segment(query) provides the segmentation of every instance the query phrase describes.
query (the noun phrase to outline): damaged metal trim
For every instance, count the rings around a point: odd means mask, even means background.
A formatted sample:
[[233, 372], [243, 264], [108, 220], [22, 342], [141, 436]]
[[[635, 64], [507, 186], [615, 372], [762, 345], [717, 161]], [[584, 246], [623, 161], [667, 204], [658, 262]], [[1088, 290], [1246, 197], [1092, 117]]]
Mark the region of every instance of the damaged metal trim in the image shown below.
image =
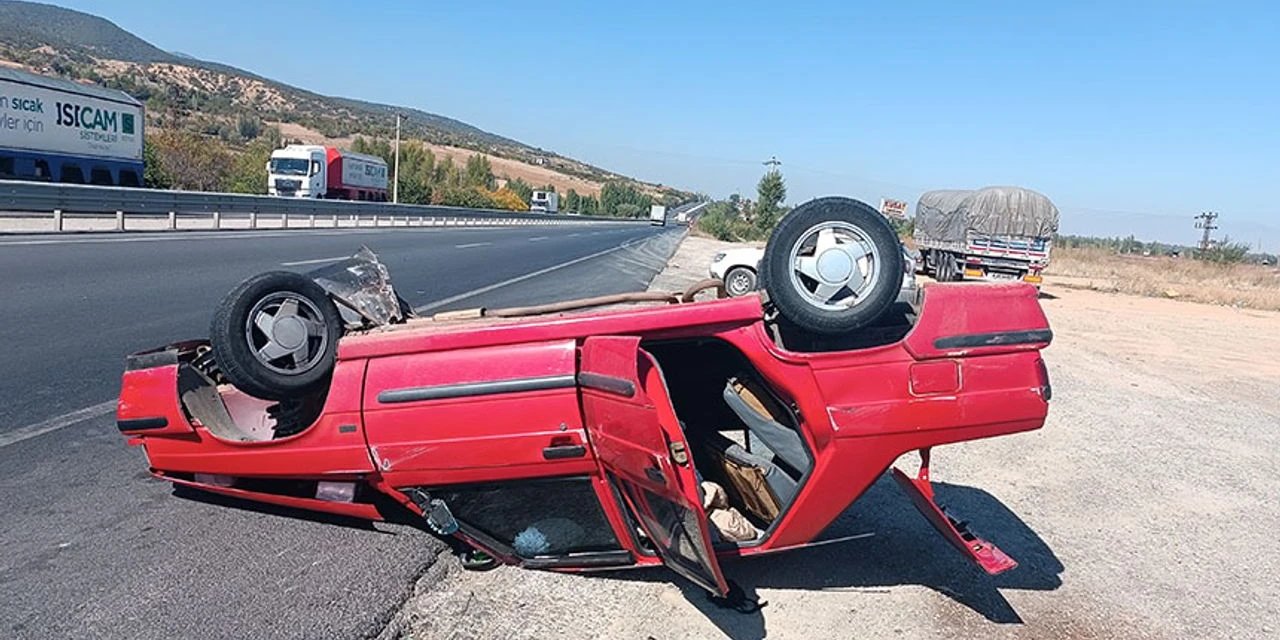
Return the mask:
[[633, 397], [636, 393], [635, 385], [630, 381], [620, 378], [592, 372], [582, 372], [577, 375], [577, 380], [583, 387], [615, 394], [626, 397]]
[[970, 348], [996, 346], [1047, 343], [1051, 342], [1053, 335], [1051, 330], [1047, 329], [999, 332], [941, 337], [934, 341], [934, 348], [941, 349]]
[[463, 383], [385, 390], [377, 395], [378, 403], [389, 404], [442, 399], [565, 388], [572, 388], [575, 384], [575, 377], [571, 374], [511, 379], [494, 381]]
[[124, 432], [152, 430], [165, 428], [169, 425], [166, 417], [151, 417], [131, 419], [123, 419], [117, 421], [117, 427], [119, 431]]

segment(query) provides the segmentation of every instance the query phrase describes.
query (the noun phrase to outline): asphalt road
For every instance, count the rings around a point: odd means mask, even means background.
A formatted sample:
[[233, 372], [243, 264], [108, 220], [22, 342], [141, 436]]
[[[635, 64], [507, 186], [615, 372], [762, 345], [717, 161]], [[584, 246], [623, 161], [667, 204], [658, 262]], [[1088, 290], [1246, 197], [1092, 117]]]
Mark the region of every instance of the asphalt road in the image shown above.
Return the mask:
[[370, 245], [390, 268], [398, 292], [416, 306], [432, 309], [520, 304], [644, 289], [676, 244], [677, 231], [637, 224], [494, 229], [409, 229], [0, 237], [0, 480], [0, 637], [19, 638], [352, 638], [376, 633], [406, 597], [416, 578], [442, 549], [429, 535], [407, 525], [365, 525], [183, 495], [147, 475], [144, 456], [117, 434], [112, 413], [125, 354], [206, 333], [212, 308], [222, 295], [244, 277], [269, 269], [306, 270]]

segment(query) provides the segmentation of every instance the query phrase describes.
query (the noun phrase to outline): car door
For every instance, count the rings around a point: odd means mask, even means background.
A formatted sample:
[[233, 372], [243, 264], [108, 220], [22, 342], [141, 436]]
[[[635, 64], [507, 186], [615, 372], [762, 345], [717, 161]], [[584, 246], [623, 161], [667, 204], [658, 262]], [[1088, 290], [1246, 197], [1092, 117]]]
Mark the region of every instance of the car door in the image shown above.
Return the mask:
[[729, 591], [712, 548], [709, 523], [703, 509], [699, 485], [686, 439], [670, 400], [660, 368], [652, 356], [640, 348], [639, 338], [623, 336], [588, 337], [583, 344], [578, 377], [585, 427], [601, 467], [616, 480], [629, 508], [667, 566], [705, 589], [724, 596]]

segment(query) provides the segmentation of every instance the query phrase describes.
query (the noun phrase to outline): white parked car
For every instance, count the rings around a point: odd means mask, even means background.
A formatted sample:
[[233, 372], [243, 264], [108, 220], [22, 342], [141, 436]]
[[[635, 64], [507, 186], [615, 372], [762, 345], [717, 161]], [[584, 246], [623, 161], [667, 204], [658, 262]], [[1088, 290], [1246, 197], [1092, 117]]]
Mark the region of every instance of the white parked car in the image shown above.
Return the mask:
[[[722, 280], [729, 296], [734, 297], [745, 295], [757, 289], [759, 268], [759, 264], [764, 255], [764, 248], [745, 247], [718, 253], [713, 257], [709, 270], [710, 277]], [[918, 287], [915, 276], [917, 266], [916, 256], [902, 246], [904, 274], [897, 302], [914, 303]]]

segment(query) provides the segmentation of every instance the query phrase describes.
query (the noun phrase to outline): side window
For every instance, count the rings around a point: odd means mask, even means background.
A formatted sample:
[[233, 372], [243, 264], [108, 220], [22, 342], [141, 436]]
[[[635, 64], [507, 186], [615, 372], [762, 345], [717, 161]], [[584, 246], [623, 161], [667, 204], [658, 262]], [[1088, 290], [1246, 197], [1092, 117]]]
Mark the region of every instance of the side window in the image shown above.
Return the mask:
[[115, 184], [110, 170], [104, 167], [94, 167], [91, 169], [90, 180], [91, 184], [96, 185], [111, 186]]
[[34, 177], [43, 180], [49, 180], [52, 176], [48, 162], [44, 160], [38, 159], [34, 163]]
[[430, 491], [431, 496], [443, 499], [459, 522], [511, 548], [517, 556], [528, 559], [577, 553], [615, 551], [621, 549], [588, 477], [534, 479], [492, 484], [447, 487]]
[[4, 177], [7, 178], [16, 176], [15, 159], [12, 157], [0, 156], [0, 177]]
[[85, 180], [83, 172], [79, 166], [75, 164], [67, 163], [62, 165], [60, 181], [66, 183], [84, 184]]
[[124, 187], [141, 187], [141, 182], [136, 171], [130, 170], [121, 170], [119, 184]]
[[317, 160], [312, 160], [311, 166], [311, 170], [310, 175], [318, 175], [321, 171], [321, 162]]

